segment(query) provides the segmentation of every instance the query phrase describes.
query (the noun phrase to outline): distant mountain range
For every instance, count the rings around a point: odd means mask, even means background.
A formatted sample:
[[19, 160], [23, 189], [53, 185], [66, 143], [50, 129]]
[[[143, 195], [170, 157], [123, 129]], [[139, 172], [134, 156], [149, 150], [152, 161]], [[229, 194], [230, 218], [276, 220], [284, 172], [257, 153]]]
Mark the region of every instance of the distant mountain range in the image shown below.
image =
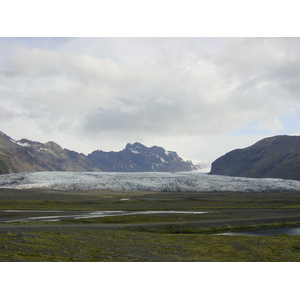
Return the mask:
[[[154, 146], [149, 148], [139, 143], [127, 144], [125, 148], [118, 152], [108, 152], [97, 150], [87, 155], [63, 148], [54, 142], [42, 143], [25, 139], [15, 140], [0, 131], [0, 174], [27, 172], [50, 171], [88, 172], [170, 172], [191, 171], [207, 167], [207, 164], [195, 165], [190, 161], [184, 160], [173, 151], [167, 151], [161, 147]], [[227, 153], [216, 160], [212, 163], [211, 168], [210, 175], [223, 175], [240, 177], [265, 178], [278, 178], [300, 180], [300, 136], [288, 136], [284, 135], [265, 138], [251, 146], [243, 149], [237, 149]]]
[[189, 171], [196, 170], [198, 167], [194, 165], [191, 161], [186, 161], [179, 157], [176, 152], [170, 151], [166, 151], [161, 147], [155, 146], [148, 148], [140, 143], [134, 143], [132, 144], [128, 143], [124, 149], [118, 152], [106, 152], [97, 150], [88, 155], [87, 157], [94, 166], [103, 171], [113, 171], [120, 172], [124, 171], [133, 172], [144, 172], [151, 171], [166, 172]]
[[125, 148], [118, 152], [106, 152], [98, 150], [87, 155], [66, 149], [51, 141], [46, 143], [42, 143], [25, 139], [15, 140], [0, 131], [0, 174], [11, 173], [47, 171], [91, 172], [95, 171], [116, 172], [167, 172], [190, 171], [200, 168], [200, 165], [195, 165], [190, 161], [186, 161], [179, 157], [176, 152], [171, 151], [167, 151], [160, 147], [154, 146], [149, 148], [139, 143], [127, 144]]
[[210, 174], [215, 175], [223, 175], [256, 178], [279, 178], [300, 180], [300, 136], [291, 136], [283, 135], [281, 136], [277, 136], [265, 138], [251, 146], [243, 149], [237, 149], [230, 152], [219, 158], [212, 163]]

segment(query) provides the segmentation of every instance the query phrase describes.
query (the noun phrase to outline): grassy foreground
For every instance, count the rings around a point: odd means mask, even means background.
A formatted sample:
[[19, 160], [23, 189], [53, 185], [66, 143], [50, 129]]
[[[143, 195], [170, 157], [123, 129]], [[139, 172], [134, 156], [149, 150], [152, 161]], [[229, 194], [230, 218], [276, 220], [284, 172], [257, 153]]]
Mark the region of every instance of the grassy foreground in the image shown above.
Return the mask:
[[145, 232], [134, 232], [123, 230], [90, 230], [86, 229], [76, 230], [67, 230], [62, 230], [15, 233], [10, 232], [0, 235], [0, 261], [112, 261], [116, 262], [129, 261], [141, 261], [165, 262], [169, 261], [196, 262], [206, 262], [213, 261], [220, 262], [247, 261], [251, 262], [268, 261], [291, 261], [296, 262], [300, 261], [300, 236], [285, 236], [265, 237], [243, 236], [220, 236], [200, 234], [160, 234]]
[[[300, 261], [300, 236], [291, 236], [281, 235], [269, 237], [255, 236], [221, 236], [209, 234], [222, 230], [250, 228], [288, 224], [291, 220], [295, 224], [300, 221], [300, 192], [266, 193], [161, 193], [134, 191], [128, 192], [96, 191], [82, 191], [8, 190], [0, 189], [0, 210], [56, 210], [75, 211], [106, 210], [126, 210], [130, 211], [157, 210], [209, 211], [209, 214], [194, 215], [184, 214], [178, 215], [164, 214], [123, 216], [80, 220], [68, 219], [54, 224], [49, 222], [9, 223], [0, 223], [0, 261], [162, 261], [189, 261], [193, 262], [218, 261]], [[282, 222], [282, 217], [286, 217], [286, 222]]]
[[[9, 209], [66, 210], [169, 210], [192, 210], [225, 209], [294, 209], [300, 209], [300, 192], [257, 193], [216, 192], [209, 192], [189, 193], [134, 191], [87, 190], [75, 191], [41, 190], [12, 190], [0, 188], [0, 210]], [[120, 199], [130, 199], [126, 201], [120, 201]]]

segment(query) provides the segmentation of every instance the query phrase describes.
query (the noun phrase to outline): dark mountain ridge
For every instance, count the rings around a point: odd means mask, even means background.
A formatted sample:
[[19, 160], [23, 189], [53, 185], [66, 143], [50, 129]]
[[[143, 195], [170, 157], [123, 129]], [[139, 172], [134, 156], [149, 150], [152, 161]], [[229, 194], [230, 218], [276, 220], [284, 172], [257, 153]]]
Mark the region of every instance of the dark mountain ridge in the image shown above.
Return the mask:
[[43, 144], [39, 142], [31, 141], [27, 139], [22, 139], [18, 141], [13, 140], [13, 139], [1, 132], [0, 135], [0, 156], [2, 153], [2, 160], [0, 159], [0, 166], [3, 165], [0, 169], [0, 173], [17, 173], [24, 172], [47, 171], [98, 171], [89, 161], [84, 154], [77, 154], [77, 156], [71, 155], [71, 150], [63, 149], [56, 143], [51, 141]]
[[82, 172], [104, 171], [109, 172], [135, 172], [148, 171], [163, 172], [190, 171], [198, 168], [190, 161], [185, 161], [178, 156], [176, 152], [166, 151], [163, 148], [155, 146], [149, 148], [139, 143], [127, 144], [125, 148], [118, 152], [106, 152], [99, 150], [94, 151], [87, 156], [81, 153], [63, 148], [55, 142], [51, 141], [44, 143], [23, 139], [16, 141], [11, 138], [2, 132], [0, 132], [0, 174], [11, 173], [46, 171], [59, 171]]
[[300, 136], [295, 136], [281, 135], [262, 139], [252, 146], [242, 149], [237, 149], [230, 152], [219, 158], [212, 163], [210, 174], [215, 175], [224, 175], [242, 177], [265, 178], [279, 178], [300, 180]]
[[192, 163], [191, 161], [185, 161], [174, 152], [172, 151], [166, 151], [161, 147], [155, 146], [148, 148], [139, 143], [134, 143], [132, 144], [128, 143], [124, 149], [118, 152], [106, 152], [97, 150], [88, 155], [89, 160], [92, 161], [95, 166], [104, 171], [115, 171], [120, 172], [125, 171], [129, 172], [133, 170], [140, 172], [152, 171], [165, 172], [188, 171], [197, 169]]

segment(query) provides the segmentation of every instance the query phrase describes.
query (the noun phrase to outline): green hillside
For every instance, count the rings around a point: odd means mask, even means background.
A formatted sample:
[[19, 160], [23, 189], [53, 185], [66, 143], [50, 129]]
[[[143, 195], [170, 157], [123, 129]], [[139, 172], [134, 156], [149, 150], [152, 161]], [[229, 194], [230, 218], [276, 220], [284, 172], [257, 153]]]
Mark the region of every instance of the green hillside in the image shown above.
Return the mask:
[[264, 139], [247, 148], [234, 150], [217, 159], [213, 162], [210, 174], [217, 175], [223, 175], [243, 177], [264, 178], [279, 178], [300, 180], [300, 136], [276, 136]]
[[0, 153], [0, 174], [4, 174], [9, 173], [9, 162], [7, 157], [1, 152]]

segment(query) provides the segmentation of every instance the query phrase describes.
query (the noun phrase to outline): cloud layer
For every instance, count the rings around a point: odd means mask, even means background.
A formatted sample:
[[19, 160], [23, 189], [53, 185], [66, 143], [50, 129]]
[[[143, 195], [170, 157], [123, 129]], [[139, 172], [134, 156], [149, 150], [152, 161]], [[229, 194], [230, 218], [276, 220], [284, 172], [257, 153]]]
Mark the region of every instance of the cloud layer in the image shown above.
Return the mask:
[[[90, 145], [75, 145], [78, 139], [106, 139], [107, 143], [116, 144], [125, 141], [152, 141], [183, 137], [217, 136], [243, 130], [249, 134], [265, 134], [294, 133], [300, 131], [297, 122], [300, 105], [299, 99], [300, 59], [300, 39], [296, 38], [127, 38], [82, 38], [80, 39], [0, 39], [0, 116], [2, 129], [11, 128], [19, 132], [25, 128], [35, 136], [55, 137], [72, 141], [73, 150], [89, 151]], [[288, 128], [295, 132], [284, 132]]]

